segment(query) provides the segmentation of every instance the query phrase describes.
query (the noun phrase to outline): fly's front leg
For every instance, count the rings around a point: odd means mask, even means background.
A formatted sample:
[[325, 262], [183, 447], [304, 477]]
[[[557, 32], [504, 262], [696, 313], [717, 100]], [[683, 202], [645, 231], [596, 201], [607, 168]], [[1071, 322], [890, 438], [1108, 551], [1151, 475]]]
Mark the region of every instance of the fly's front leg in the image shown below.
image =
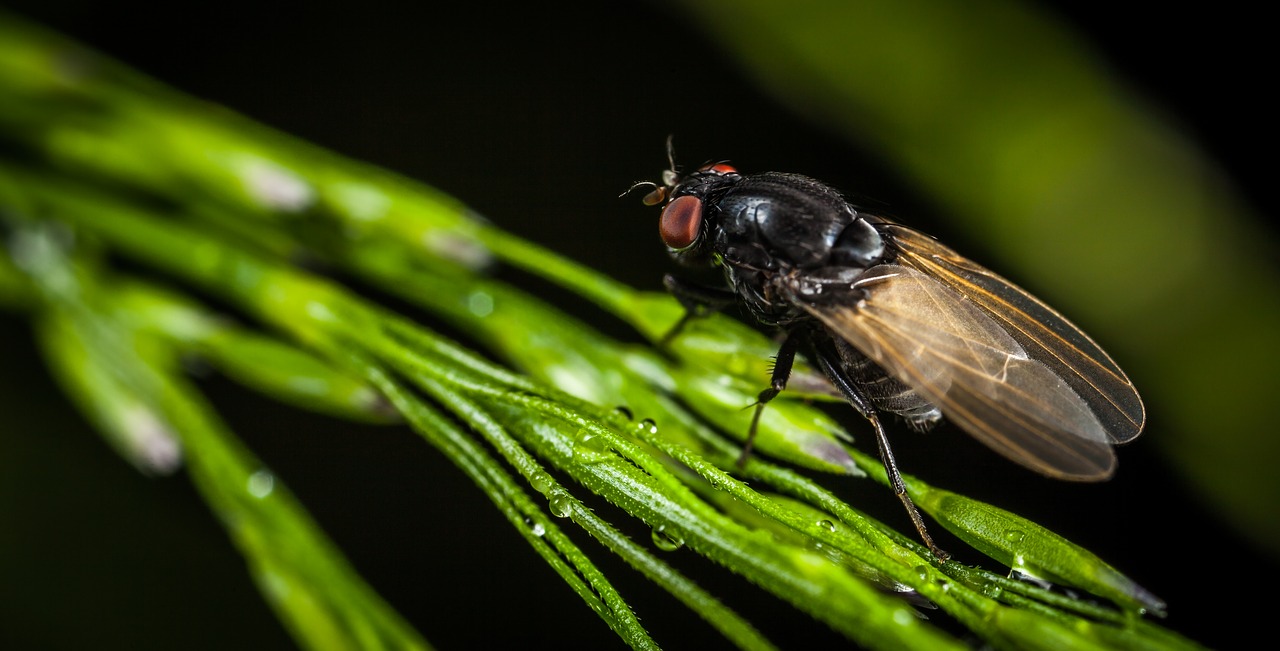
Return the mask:
[[875, 407], [869, 398], [859, 390], [842, 367], [840, 358], [834, 351], [818, 349], [815, 355], [815, 360], [848, 401], [873, 425], [882, 462], [891, 487], [906, 509], [922, 540], [939, 560], [945, 561], [951, 556], [935, 544], [927, 530], [921, 515], [907, 492], [905, 484], [898, 469], [895, 458], [889, 445], [888, 438]]
[[703, 286], [685, 281], [673, 275], [665, 275], [663, 281], [664, 286], [685, 309], [684, 316], [660, 339], [658, 346], [665, 349], [692, 319], [703, 317], [713, 312], [721, 310], [737, 302], [737, 295], [730, 290]]
[[796, 331], [788, 331], [776, 355], [772, 371], [770, 386], [759, 393], [749, 431], [742, 450], [737, 462], [739, 469], [744, 465], [751, 452], [759, 421], [765, 405], [785, 389], [793, 368], [795, 356], [801, 338]]

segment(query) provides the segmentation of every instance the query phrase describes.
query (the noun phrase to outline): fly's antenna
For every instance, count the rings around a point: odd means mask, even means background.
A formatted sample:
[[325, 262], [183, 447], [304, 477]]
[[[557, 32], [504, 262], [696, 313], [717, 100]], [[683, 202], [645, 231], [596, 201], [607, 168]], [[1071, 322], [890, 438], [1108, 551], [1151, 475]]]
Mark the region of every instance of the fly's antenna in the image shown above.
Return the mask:
[[650, 181], [640, 181], [633, 184], [617, 197], [624, 197], [639, 188], [646, 187], [651, 188], [655, 191], [661, 187], [657, 183]]
[[674, 160], [673, 134], [669, 134], [666, 140], [666, 146], [668, 162], [668, 169], [663, 171], [662, 178], [662, 183], [667, 188], [672, 188], [679, 183], [679, 177]]
[[620, 194], [619, 198], [623, 197], [639, 188], [652, 188], [642, 201], [646, 205], [658, 205], [664, 201], [672, 188], [678, 184], [679, 176], [675, 168], [673, 140], [673, 134], [669, 134], [666, 139], [666, 148], [669, 168], [663, 171], [660, 184], [652, 181], [643, 181], [637, 182]]
[[673, 144], [674, 134], [669, 134], [666, 140], [666, 148], [668, 161], [669, 165], [668, 170], [672, 172], [676, 172], [676, 166], [674, 160], [674, 148]]

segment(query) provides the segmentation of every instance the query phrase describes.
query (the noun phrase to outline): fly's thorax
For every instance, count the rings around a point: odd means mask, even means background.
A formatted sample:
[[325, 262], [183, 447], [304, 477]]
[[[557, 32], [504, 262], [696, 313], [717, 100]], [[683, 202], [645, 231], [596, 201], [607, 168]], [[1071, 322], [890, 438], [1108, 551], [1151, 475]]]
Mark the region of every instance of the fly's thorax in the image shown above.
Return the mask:
[[729, 261], [757, 268], [779, 269], [785, 267], [816, 269], [827, 267], [869, 267], [882, 261], [886, 254], [886, 244], [879, 231], [858, 213], [838, 192], [819, 182], [800, 175], [775, 173], [740, 176], [731, 186], [716, 187], [716, 191], [708, 193], [705, 201], [711, 246]]
[[[842, 233], [857, 218], [856, 213], [836, 191], [814, 180], [798, 175], [766, 172], [742, 177], [740, 181], [707, 202], [708, 209], [715, 214], [714, 223], [716, 247], [732, 247], [743, 252], [747, 246], [756, 250], [755, 258], [768, 256], [794, 267], [812, 267], [826, 264]], [[754, 260], [752, 264], [759, 265], [760, 260]]]

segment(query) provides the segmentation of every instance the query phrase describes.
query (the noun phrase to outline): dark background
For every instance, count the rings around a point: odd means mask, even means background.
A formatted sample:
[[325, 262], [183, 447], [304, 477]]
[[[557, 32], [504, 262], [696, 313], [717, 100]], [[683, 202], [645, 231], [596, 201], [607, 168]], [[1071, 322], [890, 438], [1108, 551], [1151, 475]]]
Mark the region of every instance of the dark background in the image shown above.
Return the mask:
[[[946, 217], [867, 153], [796, 117], [756, 89], [668, 4], [642, 3], [409, 7], [379, 2], [294, 9], [224, 2], [205, 7], [131, 2], [44, 2], [6, 5], [183, 90], [305, 139], [423, 180], [463, 200], [499, 225], [638, 287], [655, 289], [670, 265], [656, 237], [653, 212], [616, 195], [636, 180], [655, 179], [665, 164], [663, 141], [672, 132], [685, 164], [728, 157], [745, 170], [782, 169], [808, 173], [882, 203], [965, 250], [964, 235], [946, 229]], [[145, 479], [113, 455], [72, 410], [44, 371], [21, 318], [0, 315], [0, 410], [6, 415], [0, 441], [0, 648], [287, 648], [292, 644], [258, 596], [233, 548], [186, 481]], [[200, 381], [232, 427], [288, 483], [372, 585], [441, 649], [554, 642], [567, 648], [617, 647], [617, 638], [572, 595], [454, 468], [405, 429], [362, 428], [294, 412], [211, 376]], [[1264, 593], [1280, 576], [1274, 560], [1248, 544], [1181, 483], [1148, 437], [1123, 449], [1117, 479], [1102, 485], [1059, 485], [1009, 465], [951, 429], [926, 437], [903, 434], [894, 440], [899, 462], [910, 473], [1030, 517], [1099, 554], [1170, 604], [1167, 626], [1211, 647], [1224, 647], [1260, 623]], [[1206, 14], [1128, 14], [1053, 7], [1092, 41], [1115, 67], [1223, 164], [1261, 214], [1272, 214], [1269, 122], [1276, 109], [1261, 87], [1274, 81], [1244, 75], [1265, 54], [1264, 20], [1219, 2]], [[669, 556], [759, 623], [781, 645], [842, 643], [828, 631], [681, 551]], [[657, 588], [600, 558], [656, 639], [672, 649], [724, 644], [706, 626], [664, 601]], [[868, 482], [849, 481], [849, 498], [888, 522], [905, 524], [893, 495]], [[625, 338], [625, 329], [602, 319], [601, 328]], [[940, 532], [952, 552], [962, 546]]]

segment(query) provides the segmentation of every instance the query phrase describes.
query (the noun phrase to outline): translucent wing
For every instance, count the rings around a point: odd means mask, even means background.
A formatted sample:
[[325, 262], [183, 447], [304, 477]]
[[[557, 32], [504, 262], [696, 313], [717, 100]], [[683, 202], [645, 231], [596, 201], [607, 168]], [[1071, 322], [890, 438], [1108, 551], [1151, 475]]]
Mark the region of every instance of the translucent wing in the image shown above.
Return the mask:
[[1020, 288], [990, 271], [958, 254], [927, 235], [901, 225], [885, 222], [877, 226], [900, 251], [897, 263], [917, 270], [949, 287], [982, 308], [1022, 345], [1030, 357], [1045, 364], [1074, 390], [1101, 422], [1109, 440], [1114, 443], [1128, 442], [1140, 435], [1145, 421], [1145, 408], [1132, 383], [1110, 357], [1082, 331], [1054, 310]]
[[916, 269], [893, 263], [867, 269], [854, 286], [862, 300], [796, 301], [832, 331], [938, 407], [949, 420], [1006, 457], [1049, 476], [1063, 479], [1096, 480], [1107, 478], [1114, 471], [1115, 457], [1110, 445], [1115, 441], [1087, 403], [1056, 370], [1029, 355], [1027, 349], [984, 310], [940, 281]]

